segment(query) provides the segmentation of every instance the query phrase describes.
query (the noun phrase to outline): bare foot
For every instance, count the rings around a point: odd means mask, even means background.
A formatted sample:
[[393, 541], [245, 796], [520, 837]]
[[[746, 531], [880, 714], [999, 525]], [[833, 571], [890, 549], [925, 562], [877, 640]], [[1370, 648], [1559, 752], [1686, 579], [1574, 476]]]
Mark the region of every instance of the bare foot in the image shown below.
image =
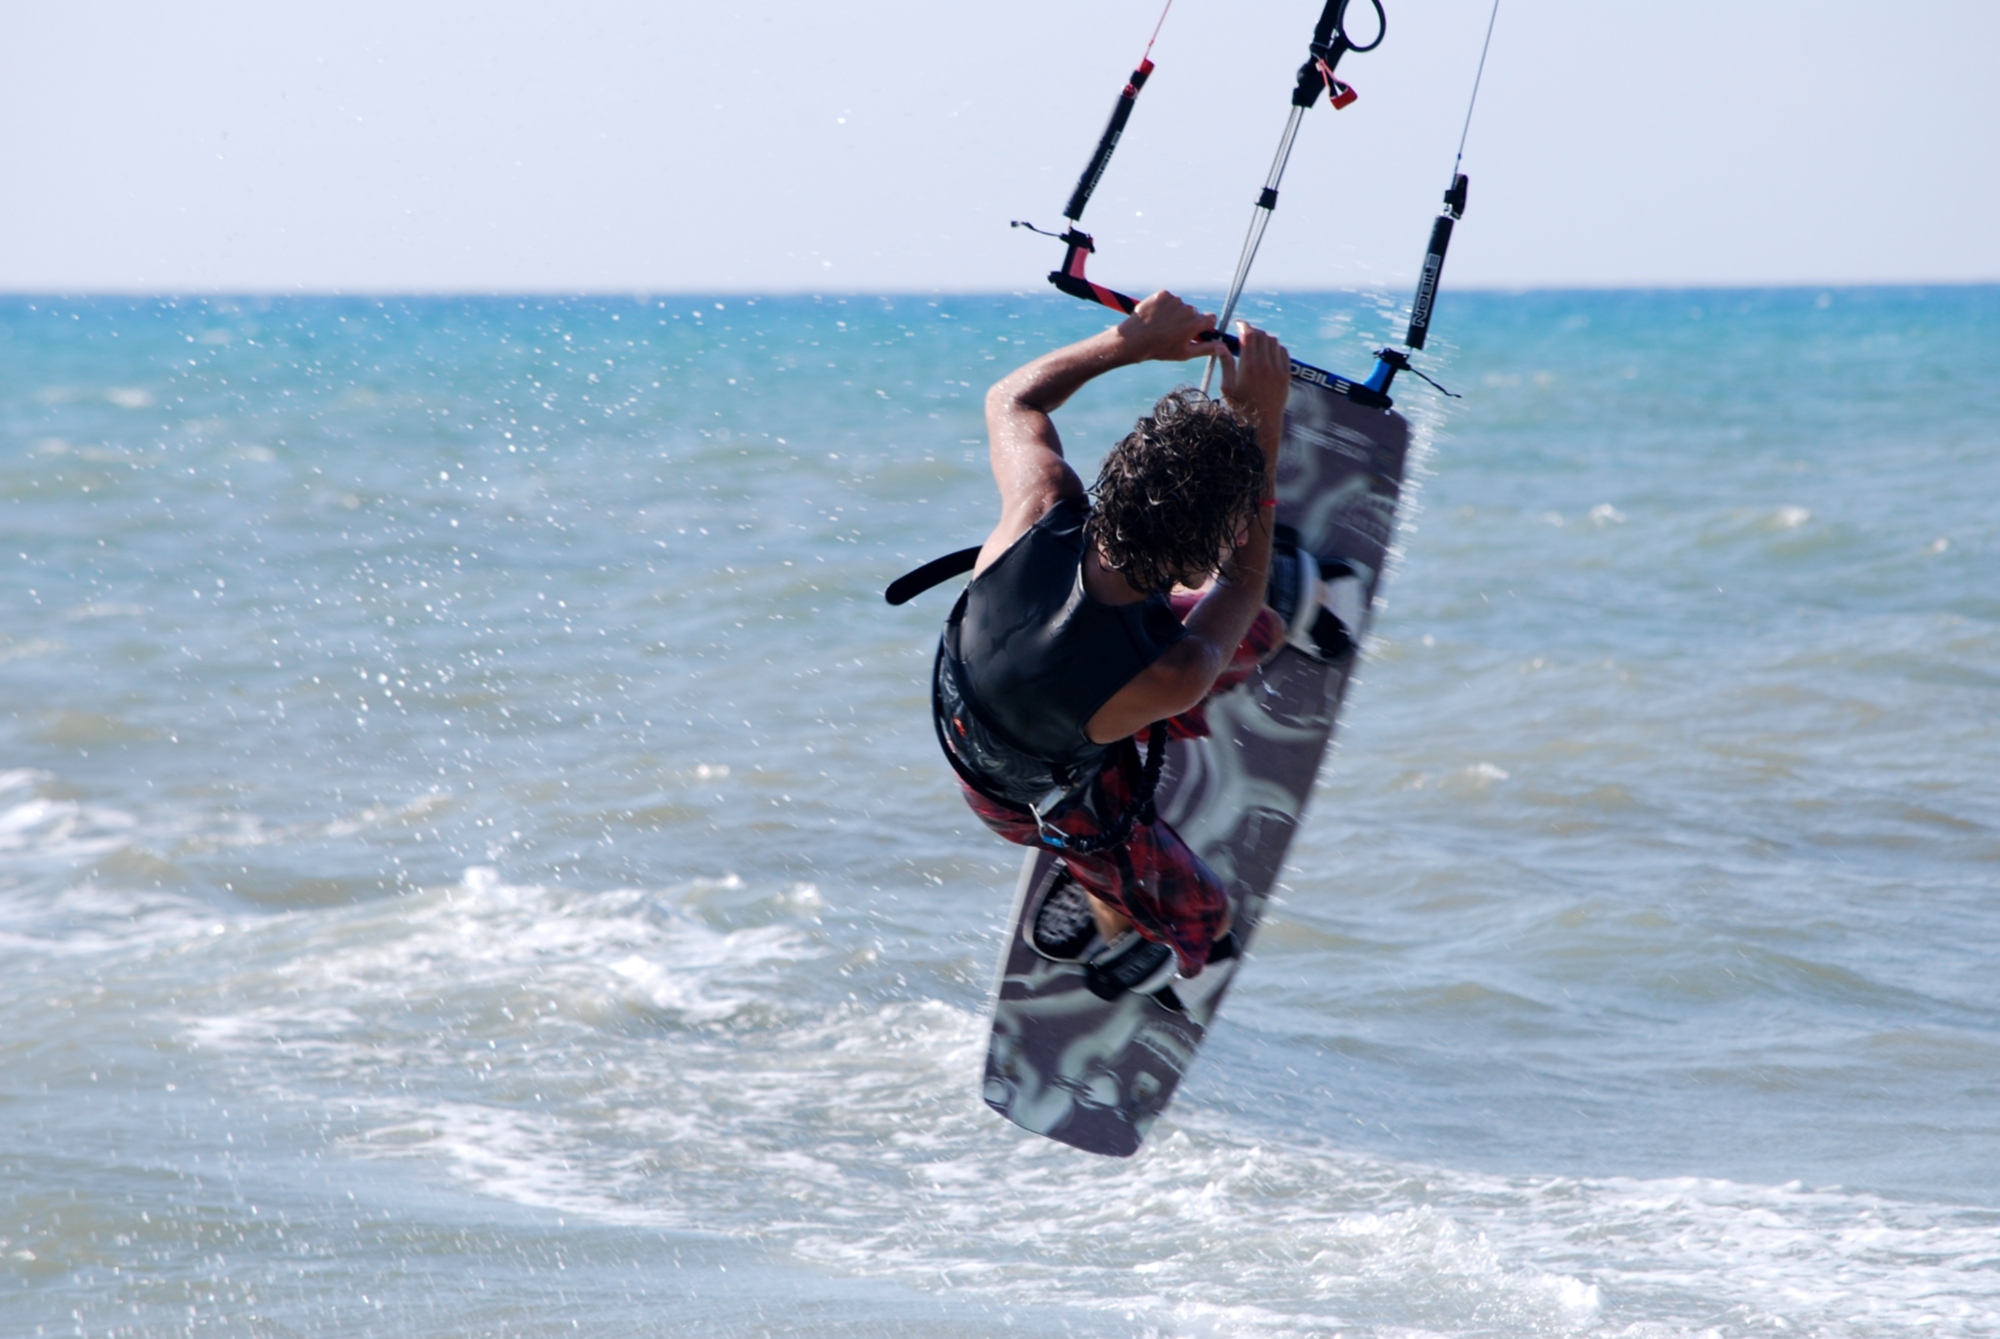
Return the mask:
[[1100, 935], [1108, 943], [1132, 928], [1130, 920], [1117, 910], [1094, 896], [1089, 896], [1090, 907]]
[[[1132, 921], [1117, 910], [1093, 895], [1086, 894], [1100, 936], [1108, 943], [1132, 928]], [[1234, 910], [1232, 903], [1232, 913], [1228, 921], [1216, 937], [1218, 941], [1233, 930]]]

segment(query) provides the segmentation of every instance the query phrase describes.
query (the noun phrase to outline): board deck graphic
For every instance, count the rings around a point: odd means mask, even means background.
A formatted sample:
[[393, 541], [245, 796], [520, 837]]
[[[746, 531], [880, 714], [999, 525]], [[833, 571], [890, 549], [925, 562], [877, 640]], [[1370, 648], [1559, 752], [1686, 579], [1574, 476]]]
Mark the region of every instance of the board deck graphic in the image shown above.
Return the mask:
[[[1057, 873], [1052, 852], [1031, 849], [1020, 876], [998, 978], [983, 1093], [987, 1103], [1018, 1126], [1087, 1151], [1114, 1156], [1135, 1154], [1154, 1120], [1169, 1105], [1244, 957], [1211, 964], [1198, 978], [1173, 983], [1181, 1012], [1148, 995], [1124, 994], [1105, 1002], [1087, 988], [1079, 965], [1045, 959], [1028, 944], [1022, 920], [1033, 893]], [[1288, 644], [1257, 675], [1207, 703], [1211, 737], [1172, 743], [1157, 800], [1159, 812], [1229, 887], [1239, 942], [1248, 949], [1333, 733], [1358, 650], [1352, 648], [1328, 661]], [[1277, 522], [1297, 530], [1301, 551], [1346, 564], [1353, 572], [1342, 613], [1357, 649], [1365, 637], [1393, 532], [1408, 443], [1408, 423], [1392, 410], [1359, 405], [1295, 364], [1279, 464]]]

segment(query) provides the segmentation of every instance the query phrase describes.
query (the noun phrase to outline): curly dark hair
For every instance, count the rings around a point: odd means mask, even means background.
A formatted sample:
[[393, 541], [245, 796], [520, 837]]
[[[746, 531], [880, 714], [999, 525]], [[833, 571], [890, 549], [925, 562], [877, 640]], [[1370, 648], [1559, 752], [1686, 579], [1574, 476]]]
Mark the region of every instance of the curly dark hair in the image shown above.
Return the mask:
[[1255, 428], [1234, 410], [1188, 386], [1166, 394], [1108, 454], [1091, 492], [1095, 501], [1085, 529], [1106, 563], [1136, 590], [1149, 594], [1201, 582], [1217, 570], [1222, 555], [1254, 513], [1264, 487], [1265, 464]]

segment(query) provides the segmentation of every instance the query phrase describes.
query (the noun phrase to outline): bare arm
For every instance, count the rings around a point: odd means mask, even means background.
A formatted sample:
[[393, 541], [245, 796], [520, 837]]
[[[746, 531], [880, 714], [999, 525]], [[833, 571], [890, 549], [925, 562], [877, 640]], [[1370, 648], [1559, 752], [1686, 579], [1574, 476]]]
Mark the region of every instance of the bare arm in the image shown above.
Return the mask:
[[[1206, 696], [1228, 664], [1264, 602], [1272, 547], [1273, 507], [1261, 504], [1215, 579], [1184, 621], [1189, 633], [1108, 701], [1088, 721], [1086, 733], [1096, 742], [1109, 742], [1192, 708]], [[1264, 500], [1275, 500], [1276, 467], [1290, 382], [1288, 352], [1274, 336], [1240, 323], [1242, 352], [1239, 360], [1208, 345], [1225, 363], [1222, 385], [1225, 400], [1255, 425], [1265, 461]]]
[[982, 571], [1059, 502], [1082, 494], [1085, 486], [1063, 456], [1060, 440], [1050, 415], [1087, 382], [1112, 369], [1150, 360], [1175, 361], [1206, 355], [1218, 346], [1198, 340], [1199, 333], [1212, 329], [1215, 318], [1162, 291], [1143, 300], [1136, 311], [1116, 327], [1036, 359], [996, 383], [985, 398], [991, 463], [1001, 500], [1001, 518], [982, 548], [975, 570]]

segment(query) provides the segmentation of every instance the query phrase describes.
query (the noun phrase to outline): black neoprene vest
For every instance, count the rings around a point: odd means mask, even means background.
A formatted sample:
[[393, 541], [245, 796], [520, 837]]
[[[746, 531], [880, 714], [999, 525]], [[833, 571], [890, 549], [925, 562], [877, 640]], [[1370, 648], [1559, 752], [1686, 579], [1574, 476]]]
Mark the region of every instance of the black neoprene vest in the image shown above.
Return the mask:
[[1186, 633], [1162, 594], [1130, 605], [1107, 605], [1087, 595], [1082, 579], [1087, 501], [1075, 498], [1059, 503], [967, 587], [946, 623], [934, 675], [933, 706], [948, 749], [984, 792], [1014, 804], [1027, 804], [1088, 777], [1109, 746], [1090, 741], [1084, 727], [1107, 701]]

